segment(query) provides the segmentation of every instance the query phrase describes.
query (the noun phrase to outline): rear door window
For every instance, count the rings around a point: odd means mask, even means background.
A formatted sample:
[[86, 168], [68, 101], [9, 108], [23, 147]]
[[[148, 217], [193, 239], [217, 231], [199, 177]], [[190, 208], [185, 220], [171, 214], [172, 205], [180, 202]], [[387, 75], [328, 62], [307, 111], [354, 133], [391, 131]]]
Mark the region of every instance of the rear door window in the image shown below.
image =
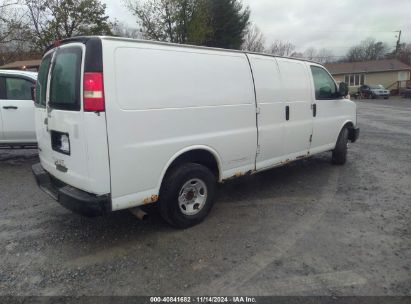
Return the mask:
[[48, 74], [52, 56], [52, 54], [49, 54], [43, 59], [41, 64], [39, 70], [36, 87], [36, 104], [43, 106], [47, 105], [46, 104], [46, 98]]
[[80, 89], [81, 73], [82, 51], [80, 47], [76, 46], [74, 47], [67, 47], [58, 49], [52, 66], [50, 86], [50, 95], [49, 106], [56, 109], [69, 110], [76, 111], [80, 110]]

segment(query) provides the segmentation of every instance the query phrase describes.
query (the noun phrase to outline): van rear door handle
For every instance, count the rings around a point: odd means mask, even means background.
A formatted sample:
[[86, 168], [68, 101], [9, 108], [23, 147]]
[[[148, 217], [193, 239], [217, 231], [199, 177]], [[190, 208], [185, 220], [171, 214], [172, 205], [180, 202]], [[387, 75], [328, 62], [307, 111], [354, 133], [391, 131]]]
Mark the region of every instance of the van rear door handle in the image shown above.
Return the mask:
[[312, 107], [313, 111], [313, 117], [316, 117], [317, 115], [317, 105], [315, 104], [314, 103]]
[[290, 119], [290, 107], [288, 106], [286, 106], [286, 120], [289, 121]]
[[18, 109], [18, 107], [16, 106], [3, 106], [3, 109]]

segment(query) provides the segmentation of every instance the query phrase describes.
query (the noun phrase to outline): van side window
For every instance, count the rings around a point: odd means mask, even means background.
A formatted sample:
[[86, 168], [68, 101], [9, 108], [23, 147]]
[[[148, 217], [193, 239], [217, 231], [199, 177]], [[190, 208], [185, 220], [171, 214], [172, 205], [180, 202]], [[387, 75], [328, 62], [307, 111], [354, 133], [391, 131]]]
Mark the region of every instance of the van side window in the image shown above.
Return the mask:
[[315, 66], [311, 66], [311, 70], [314, 82], [315, 90], [315, 94], [316, 100], [322, 100], [335, 99], [337, 94], [337, 89], [336, 85], [334, 81], [330, 76], [323, 68]]
[[33, 85], [33, 83], [25, 79], [12, 77], [10, 78], [6, 78], [5, 80], [6, 94], [6, 99], [11, 100], [30, 100], [32, 99], [31, 94], [31, 88]]
[[47, 79], [52, 55], [50, 54], [43, 59], [41, 64], [39, 70], [36, 87], [36, 103], [45, 107], [46, 103], [47, 81]]
[[80, 47], [68, 47], [57, 50], [51, 72], [50, 89], [50, 95], [49, 106], [53, 108], [65, 110], [80, 110], [80, 90], [81, 72], [82, 50]]

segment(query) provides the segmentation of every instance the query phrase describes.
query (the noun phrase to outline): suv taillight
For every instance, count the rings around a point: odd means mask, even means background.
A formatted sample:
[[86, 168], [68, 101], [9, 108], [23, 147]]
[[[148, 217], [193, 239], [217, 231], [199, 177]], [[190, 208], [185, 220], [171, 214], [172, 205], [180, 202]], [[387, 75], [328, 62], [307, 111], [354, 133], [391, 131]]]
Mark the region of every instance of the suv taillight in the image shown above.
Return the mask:
[[105, 111], [104, 89], [103, 82], [103, 73], [97, 72], [84, 72], [83, 93], [83, 105], [84, 111], [94, 111], [98, 112]]

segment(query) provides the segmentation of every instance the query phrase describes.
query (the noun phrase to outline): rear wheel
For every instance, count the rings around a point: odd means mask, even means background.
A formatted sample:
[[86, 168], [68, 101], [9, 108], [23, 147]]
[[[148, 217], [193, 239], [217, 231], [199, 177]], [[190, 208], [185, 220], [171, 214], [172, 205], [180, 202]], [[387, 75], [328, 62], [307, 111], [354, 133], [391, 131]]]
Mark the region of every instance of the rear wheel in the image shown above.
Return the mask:
[[337, 141], [336, 146], [332, 153], [332, 163], [336, 165], [343, 165], [346, 163], [347, 157], [348, 139], [349, 131], [347, 127], [344, 127], [341, 131]]
[[172, 225], [179, 228], [187, 228], [193, 226], [202, 222], [209, 213], [213, 205], [216, 188], [216, 178], [209, 169], [201, 165], [193, 163], [187, 163], [173, 169], [165, 177], [160, 194], [160, 200], [159, 204], [160, 213], [165, 220]]

